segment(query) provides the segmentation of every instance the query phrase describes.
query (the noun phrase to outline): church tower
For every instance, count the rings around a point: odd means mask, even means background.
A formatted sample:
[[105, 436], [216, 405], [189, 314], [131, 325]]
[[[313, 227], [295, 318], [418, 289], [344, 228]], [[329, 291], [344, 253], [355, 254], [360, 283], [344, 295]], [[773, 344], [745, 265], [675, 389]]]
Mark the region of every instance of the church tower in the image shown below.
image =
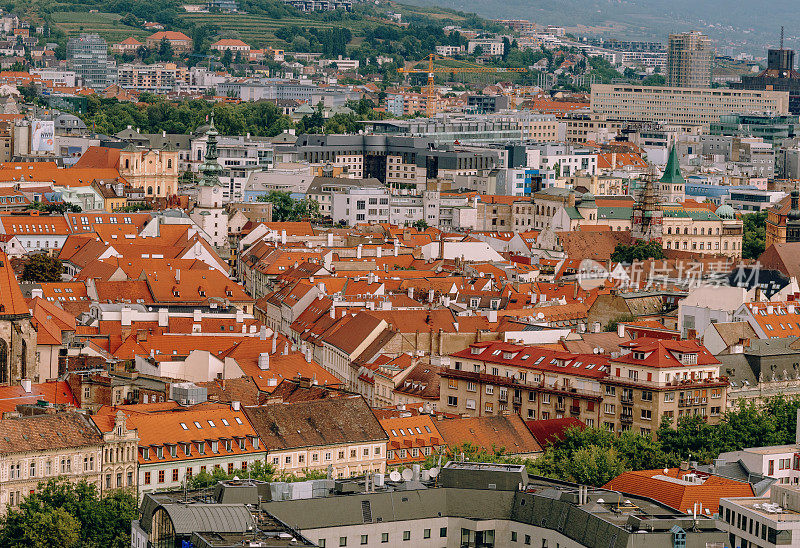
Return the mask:
[[32, 324], [30, 311], [6, 254], [0, 251], [0, 385], [17, 385], [24, 379], [36, 382], [48, 380], [39, 378], [38, 364], [36, 362], [36, 331]]
[[197, 202], [190, 216], [199, 227], [207, 233], [213, 246], [219, 248], [225, 247], [228, 242], [228, 230], [229, 218], [224, 208], [223, 191], [219, 178], [223, 168], [218, 162], [217, 137], [219, 135], [215, 127], [212, 113], [210, 120], [210, 126], [206, 133], [207, 138], [205, 159], [199, 168], [200, 174]]

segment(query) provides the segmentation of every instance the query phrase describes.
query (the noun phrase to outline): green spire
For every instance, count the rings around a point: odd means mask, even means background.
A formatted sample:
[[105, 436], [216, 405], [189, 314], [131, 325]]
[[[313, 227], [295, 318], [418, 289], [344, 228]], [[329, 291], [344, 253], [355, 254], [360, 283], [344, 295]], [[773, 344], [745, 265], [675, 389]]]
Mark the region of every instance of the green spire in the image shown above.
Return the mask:
[[199, 168], [201, 175], [200, 184], [206, 186], [214, 186], [219, 185], [219, 177], [223, 169], [217, 160], [218, 156], [217, 145], [217, 139], [218, 133], [214, 125], [213, 111], [210, 116], [210, 126], [206, 134], [207, 139], [206, 152], [204, 161]]
[[676, 146], [673, 145], [663, 174], [659, 182], [669, 184], [684, 184], [685, 182], [680, 169], [679, 162], [676, 150]]

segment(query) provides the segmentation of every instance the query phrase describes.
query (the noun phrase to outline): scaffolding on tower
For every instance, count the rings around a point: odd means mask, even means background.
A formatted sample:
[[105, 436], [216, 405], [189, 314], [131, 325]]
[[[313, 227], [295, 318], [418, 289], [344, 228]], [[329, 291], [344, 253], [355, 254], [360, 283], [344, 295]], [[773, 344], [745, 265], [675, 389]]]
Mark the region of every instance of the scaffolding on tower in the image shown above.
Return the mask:
[[655, 170], [651, 165], [637, 194], [633, 212], [632, 227], [631, 234], [633, 238], [648, 241], [661, 241], [663, 232], [663, 210], [661, 196]]

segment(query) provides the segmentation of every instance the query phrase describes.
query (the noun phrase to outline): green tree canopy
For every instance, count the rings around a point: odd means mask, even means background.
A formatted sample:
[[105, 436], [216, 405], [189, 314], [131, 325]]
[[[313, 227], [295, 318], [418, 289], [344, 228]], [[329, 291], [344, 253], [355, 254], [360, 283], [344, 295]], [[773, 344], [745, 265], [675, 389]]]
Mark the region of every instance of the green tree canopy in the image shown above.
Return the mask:
[[64, 479], [52, 479], [39, 484], [37, 491], [30, 495], [16, 508], [10, 509], [0, 523], [0, 546], [12, 548], [50, 548], [57, 545], [66, 548], [124, 548], [130, 545], [130, 522], [137, 516], [137, 501], [134, 494], [123, 491], [116, 491], [106, 497], [100, 498], [94, 485], [84, 482], [74, 483]]
[[742, 254], [744, 259], [757, 259], [765, 250], [766, 228], [767, 210], [758, 212], [745, 214], [742, 216], [743, 224], [743, 231]]
[[638, 240], [633, 245], [621, 244], [617, 244], [614, 251], [611, 256], [611, 260], [615, 262], [630, 263], [647, 259], [663, 259], [664, 255], [662, 247], [660, 243], [655, 241], [649, 242], [642, 240]]
[[43, 253], [37, 253], [30, 256], [24, 266], [21, 278], [23, 281], [40, 282], [57, 282], [61, 281], [61, 275], [63, 272], [63, 266], [60, 260]]

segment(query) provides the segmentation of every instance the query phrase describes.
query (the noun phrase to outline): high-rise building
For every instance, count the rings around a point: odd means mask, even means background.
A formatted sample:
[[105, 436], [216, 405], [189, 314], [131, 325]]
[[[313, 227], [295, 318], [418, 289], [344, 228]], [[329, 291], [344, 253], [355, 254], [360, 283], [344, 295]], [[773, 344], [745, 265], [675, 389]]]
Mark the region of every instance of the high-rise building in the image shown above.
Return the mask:
[[729, 86], [735, 89], [789, 91], [789, 112], [795, 115], [800, 114], [800, 73], [794, 69], [795, 51], [782, 48], [778, 49], [768, 49], [767, 68], [756, 75], [743, 75], [740, 82], [734, 82]]
[[84, 85], [96, 90], [101, 90], [106, 88], [108, 84], [109, 66], [108, 46], [105, 40], [96, 34], [80, 34], [81, 36], [72, 38], [67, 42], [67, 56], [71, 69], [83, 79]]
[[667, 85], [673, 87], [709, 87], [712, 79], [712, 65], [714, 54], [710, 39], [699, 32], [693, 31], [687, 33], [673, 34], [669, 35], [669, 41], [667, 61]]

